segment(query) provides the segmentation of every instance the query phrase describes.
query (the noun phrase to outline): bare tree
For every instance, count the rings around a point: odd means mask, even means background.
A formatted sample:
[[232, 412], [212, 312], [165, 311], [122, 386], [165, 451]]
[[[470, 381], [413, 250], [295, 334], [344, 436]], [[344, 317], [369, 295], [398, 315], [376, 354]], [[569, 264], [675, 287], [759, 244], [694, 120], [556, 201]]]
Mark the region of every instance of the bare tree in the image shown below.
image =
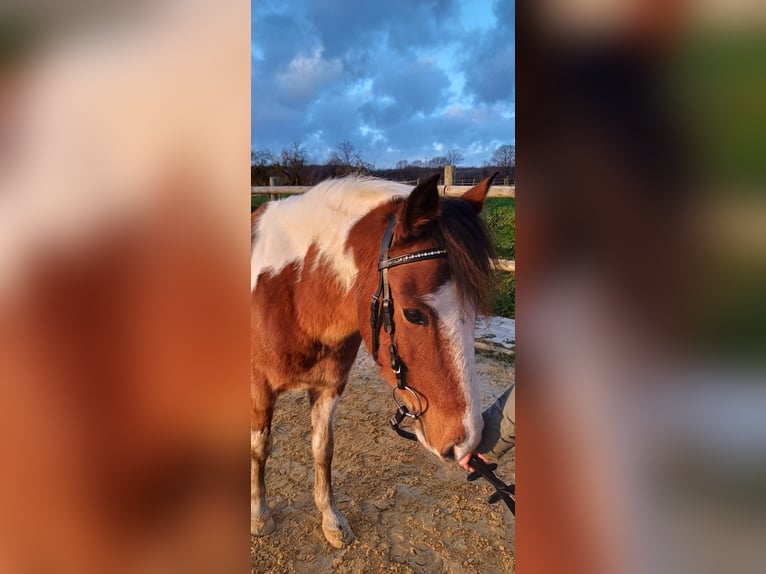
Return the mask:
[[264, 185], [268, 182], [269, 176], [274, 174], [277, 168], [273, 167], [278, 163], [273, 153], [265, 148], [251, 151], [251, 185]]
[[430, 168], [439, 168], [443, 167], [448, 164], [448, 160], [446, 156], [435, 156], [428, 159], [426, 166]]
[[283, 173], [286, 177], [289, 185], [301, 185], [303, 169], [307, 161], [307, 152], [298, 141], [294, 141], [292, 145], [283, 149], [281, 153], [280, 162], [280, 166]]
[[273, 153], [269, 149], [265, 148], [262, 148], [251, 151], [251, 166], [255, 166], [262, 167], [273, 165], [276, 163], [276, 159]]
[[505, 176], [508, 176], [512, 166], [515, 166], [515, 145], [504, 144], [497, 148], [494, 152], [491, 159], [492, 164], [503, 169]]
[[411, 164], [406, 160], [399, 160], [396, 164], [396, 169], [403, 170], [401, 169], [405, 169]]
[[447, 160], [447, 165], [458, 166], [464, 159], [463, 155], [458, 148], [453, 148], [447, 152], [446, 156]]
[[333, 165], [349, 167], [351, 166], [358, 156], [354, 145], [347, 139], [336, 144], [335, 150], [331, 152], [327, 162], [329, 165]]
[[330, 153], [327, 164], [336, 166], [335, 176], [345, 176], [353, 173], [360, 174], [368, 174], [374, 169], [373, 165], [363, 160], [360, 153], [350, 141], [346, 140], [336, 143], [336, 149]]

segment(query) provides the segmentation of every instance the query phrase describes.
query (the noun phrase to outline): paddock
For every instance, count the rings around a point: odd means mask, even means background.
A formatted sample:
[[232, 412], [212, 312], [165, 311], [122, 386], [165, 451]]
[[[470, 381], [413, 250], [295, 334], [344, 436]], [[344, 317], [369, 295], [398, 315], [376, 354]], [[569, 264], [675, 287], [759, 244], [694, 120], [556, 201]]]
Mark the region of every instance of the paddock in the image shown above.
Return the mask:
[[[338, 550], [329, 546], [322, 535], [320, 515], [312, 499], [311, 488], [314, 480], [308, 398], [305, 393], [287, 393], [279, 398], [273, 422], [274, 450], [266, 468], [269, 502], [272, 506], [277, 527], [273, 534], [251, 540], [251, 567], [255, 573], [398, 572], [514, 572], [515, 519], [502, 503], [491, 506], [485, 502], [491, 490], [485, 483], [467, 483], [466, 473], [455, 464], [442, 464], [417, 444], [400, 439], [387, 425], [391, 409], [390, 389], [383, 383], [371, 358], [362, 349], [353, 367], [349, 383], [338, 408], [335, 429], [336, 454], [333, 465], [333, 480], [339, 509], [344, 513], [358, 538], [350, 547]], [[477, 373], [481, 384], [482, 406], [487, 407], [515, 380], [515, 367], [509, 358], [477, 352]], [[513, 451], [499, 461], [498, 475], [510, 482], [516, 466]]]

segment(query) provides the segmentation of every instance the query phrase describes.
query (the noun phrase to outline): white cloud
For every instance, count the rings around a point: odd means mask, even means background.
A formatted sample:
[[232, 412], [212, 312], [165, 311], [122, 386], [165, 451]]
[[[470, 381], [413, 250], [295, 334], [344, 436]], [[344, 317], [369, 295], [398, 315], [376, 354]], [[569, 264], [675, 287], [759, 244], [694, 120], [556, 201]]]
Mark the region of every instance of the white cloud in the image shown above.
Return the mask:
[[339, 59], [325, 60], [322, 56], [322, 48], [316, 48], [311, 56], [297, 55], [291, 60], [286, 70], [277, 74], [276, 81], [281, 94], [287, 102], [298, 103], [304, 103], [317, 97], [323, 88], [336, 82], [343, 75], [343, 64]]
[[400, 159], [423, 159], [457, 147], [465, 156], [465, 165], [482, 165], [500, 143], [513, 143], [515, 131], [514, 46], [514, 0], [477, 0], [469, 22], [459, 17], [465, 6], [456, 0], [389, 0], [385, 3], [360, 3], [353, 0], [293, 0], [290, 12], [266, 0], [253, 4], [251, 129], [254, 148], [267, 147], [276, 151], [296, 140], [304, 144], [313, 159], [322, 162], [339, 141], [350, 140], [365, 159], [381, 167], [391, 167]]

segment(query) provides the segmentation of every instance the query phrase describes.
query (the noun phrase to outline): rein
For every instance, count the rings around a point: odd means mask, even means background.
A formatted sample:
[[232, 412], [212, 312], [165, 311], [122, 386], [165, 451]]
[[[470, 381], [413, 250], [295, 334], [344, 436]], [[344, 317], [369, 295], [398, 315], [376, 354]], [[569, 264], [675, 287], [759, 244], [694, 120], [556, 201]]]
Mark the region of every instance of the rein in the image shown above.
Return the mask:
[[[390, 418], [390, 424], [394, 431], [400, 436], [409, 440], [417, 440], [416, 435], [399, 427], [405, 418], [418, 419], [423, 412], [421, 400], [417, 392], [406, 384], [405, 379], [406, 367], [401, 360], [394, 340], [395, 328], [393, 299], [388, 278], [389, 268], [425, 260], [446, 257], [447, 251], [443, 249], [427, 249], [391, 258], [387, 256], [392, 243], [397, 216], [393, 216], [386, 227], [381, 243], [378, 263], [379, 281], [378, 288], [371, 301], [370, 323], [372, 328], [372, 356], [377, 362], [378, 356], [381, 323], [390, 340], [389, 349], [391, 360], [390, 366], [396, 380], [396, 386], [393, 390], [393, 399], [397, 406], [396, 413]], [[397, 392], [409, 392], [417, 404], [416, 412], [410, 412], [404, 402], [397, 397]]]
[[516, 499], [515, 494], [515, 484], [509, 485], [505, 483], [494, 474], [497, 464], [493, 463], [489, 464], [480, 459], [476, 455], [472, 455], [468, 464], [475, 470], [467, 476], [467, 480], [472, 482], [480, 478], [484, 478], [495, 488], [495, 492], [486, 500], [490, 504], [494, 504], [502, 500], [506, 505], [514, 516]]

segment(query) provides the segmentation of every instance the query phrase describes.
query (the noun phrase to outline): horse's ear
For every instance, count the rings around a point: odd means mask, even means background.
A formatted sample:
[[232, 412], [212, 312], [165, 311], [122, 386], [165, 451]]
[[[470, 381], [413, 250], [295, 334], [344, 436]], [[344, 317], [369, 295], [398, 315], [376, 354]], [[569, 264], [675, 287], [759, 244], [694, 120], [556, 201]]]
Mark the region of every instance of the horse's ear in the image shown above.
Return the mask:
[[492, 182], [499, 172], [495, 171], [492, 175], [470, 189], [461, 196], [462, 199], [470, 204], [478, 214], [482, 211], [485, 199]]
[[401, 237], [404, 238], [416, 236], [425, 227], [437, 219], [439, 214], [439, 197], [437, 185], [439, 174], [434, 174], [417, 185], [410, 194], [405, 206], [402, 222], [402, 230]]

